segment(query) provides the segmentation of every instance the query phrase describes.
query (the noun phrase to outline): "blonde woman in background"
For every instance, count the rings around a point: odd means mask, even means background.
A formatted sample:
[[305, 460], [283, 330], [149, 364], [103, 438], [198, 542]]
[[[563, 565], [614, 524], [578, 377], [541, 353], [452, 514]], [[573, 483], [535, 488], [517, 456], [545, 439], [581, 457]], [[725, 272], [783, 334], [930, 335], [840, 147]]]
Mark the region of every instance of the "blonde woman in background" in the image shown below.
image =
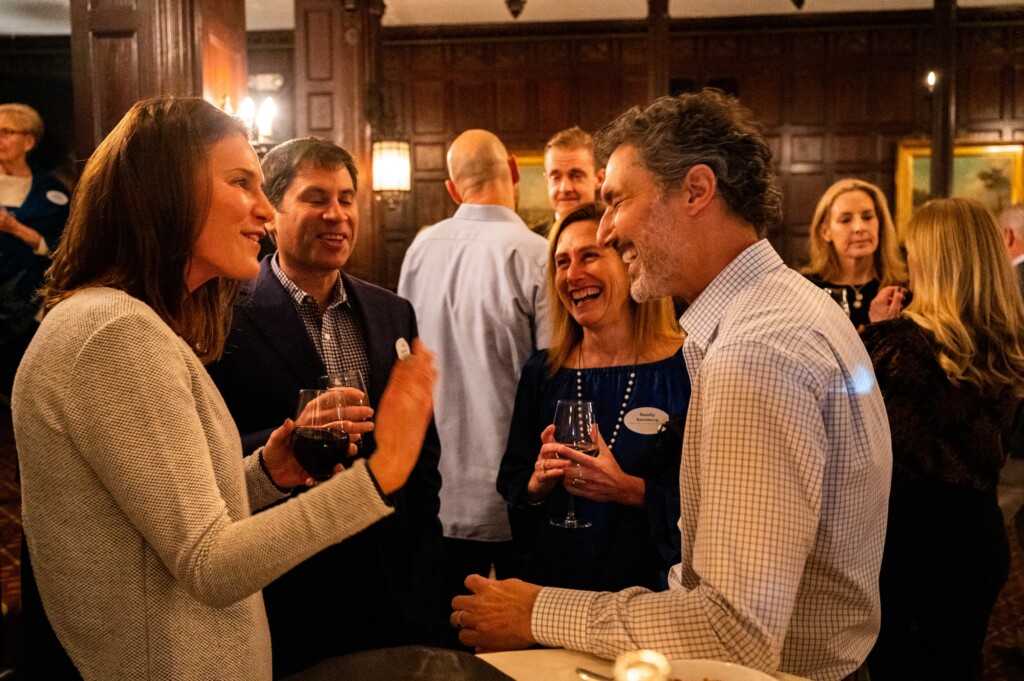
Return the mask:
[[69, 214], [69, 191], [55, 176], [30, 162], [29, 157], [39, 144], [44, 132], [43, 120], [34, 108], [20, 103], [0, 103], [0, 402], [8, 402], [16, 370], [22, 356], [38, 326], [40, 303], [37, 291], [42, 284], [52, 251], [57, 248]]
[[888, 413], [893, 441], [893, 475], [886, 541], [880, 580], [882, 612], [881, 633], [868, 662], [872, 681], [915, 678], [974, 679], [980, 673], [981, 653], [989, 616], [1009, 569], [1008, 541], [995, 492], [1006, 455], [1008, 439], [1024, 388], [1024, 302], [994, 219], [980, 204], [966, 199], [948, 199], [929, 202], [914, 215], [905, 232], [912, 300], [900, 318], [869, 326], [861, 335], [873, 362]]
[[845, 290], [851, 320], [859, 330], [868, 323], [896, 317], [905, 301], [902, 285], [906, 283], [906, 266], [900, 253], [897, 237], [885, 196], [877, 186], [861, 180], [849, 178], [838, 181], [826, 190], [815, 210], [809, 234], [810, 262], [801, 272], [820, 288]]

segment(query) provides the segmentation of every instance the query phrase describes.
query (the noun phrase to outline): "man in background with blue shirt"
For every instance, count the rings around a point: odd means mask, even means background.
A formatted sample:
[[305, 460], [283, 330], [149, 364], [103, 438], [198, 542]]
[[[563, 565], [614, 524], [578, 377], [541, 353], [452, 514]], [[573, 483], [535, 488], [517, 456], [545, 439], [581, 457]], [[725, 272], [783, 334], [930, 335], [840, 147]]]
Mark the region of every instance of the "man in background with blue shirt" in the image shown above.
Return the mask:
[[489, 574], [492, 564], [500, 577], [510, 557], [511, 535], [505, 502], [496, 490], [497, 471], [504, 451], [521, 367], [534, 352], [546, 346], [550, 334], [544, 276], [547, 245], [543, 238], [533, 233], [515, 212], [518, 166], [498, 138], [485, 130], [467, 130], [452, 143], [447, 156], [450, 177], [445, 186], [459, 208], [453, 217], [421, 231], [405, 254], [397, 293], [413, 303], [423, 342], [436, 353], [440, 378], [435, 389], [435, 417], [441, 441], [441, 509], [445, 554], [442, 590], [452, 595], [463, 592], [463, 581], [468, 574]]

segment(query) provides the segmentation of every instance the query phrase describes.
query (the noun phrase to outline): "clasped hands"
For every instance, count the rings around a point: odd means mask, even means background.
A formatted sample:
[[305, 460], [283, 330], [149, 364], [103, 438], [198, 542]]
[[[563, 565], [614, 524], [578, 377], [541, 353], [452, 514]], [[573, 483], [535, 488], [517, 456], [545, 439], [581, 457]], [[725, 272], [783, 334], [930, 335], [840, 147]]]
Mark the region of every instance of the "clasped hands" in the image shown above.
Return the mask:
[[40, 241], [42, 238], [41, 234], [35, 230], [21, 223], [9, 212], [0, 208], [0, 232], [7, 232], [25, 242], [28, 246], [34, 250], [39, 247]]
[[619, 466], [614, 456], [604, 441], [596, 424], [591, 435], [599, 449], [598, 456], [592, 457], [554, 441], [554, 425], [549, 425], [541, 434], [542, 445], [527, 487], [528, 496], [532, 502], [537, 503], [547, 497], [557, 484], [561, 484], [571, 494], [596, 501], [607, 501], [630, 505], [642, 505], [644, 496], [644, 483], [642, 479], [626, 474]]

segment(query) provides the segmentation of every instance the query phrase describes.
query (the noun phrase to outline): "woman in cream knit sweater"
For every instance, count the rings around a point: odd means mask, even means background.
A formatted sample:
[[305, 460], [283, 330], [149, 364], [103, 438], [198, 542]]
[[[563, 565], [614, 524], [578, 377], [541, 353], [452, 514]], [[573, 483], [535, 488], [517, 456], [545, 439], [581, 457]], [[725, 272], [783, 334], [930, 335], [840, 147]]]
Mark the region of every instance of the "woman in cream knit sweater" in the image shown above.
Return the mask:
[[288, 420], [257, 454], [243, 458], [237, 428], [202, 362], [220, 354], [228, 324], [233, 281], [257, 275], [258, 239], [274, 212], [260, 189], [262, 174], [242, 124], [200, 99], [158, 98], [137, 103], [91, 157], [76, 193], [71, 218], [44, 291], [48, 312], [18, 371], [13, 398], [14, 427], [21, 466], [24, 524], [34, 571], [47, 616], [78, 671], [85, 679], [271, 679], [271, 649], [260, 589], [306, 557], [357, 532], [389, 514], [388, 494], [403, 485], [414, 463], [430, 417], [434, 371], [430, 355], [416, 343], [411, 357], [397, 366], [375, 416], [378, 452], [304, 494], [254, 516], [251, 512], [287, 496], [287, 489], [307, 480], [288, 445], [292, 424]]

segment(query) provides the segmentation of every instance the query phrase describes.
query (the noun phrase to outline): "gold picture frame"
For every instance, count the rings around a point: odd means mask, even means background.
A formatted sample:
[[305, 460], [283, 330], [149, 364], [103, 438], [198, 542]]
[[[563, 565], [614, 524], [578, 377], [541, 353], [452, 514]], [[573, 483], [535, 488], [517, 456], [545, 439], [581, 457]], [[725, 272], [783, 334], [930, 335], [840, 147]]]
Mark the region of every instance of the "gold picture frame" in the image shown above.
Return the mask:
[[532, 229], [540, 225], [547, 224], [553, 220], [554, 213], [548, 202], [546, 180], [544, 174], [544, 158], [542, 153], [531, 152], [515, 153], [520, 173], [518, 213], [525, 223]]
[[[1007, 207], [1024, 199], [1024, 144], [995, 144], [957, 143], [954, 147], [953, 178], [952, 196], [974, 198], [991, 210], [996, 216]], [[930, 199], [931, 146], [929, 140], [913, 140], [900, 143], [898, 148], [895, 183], [896, 187], [896, 224], [900, 232], [910, 219], [915, 209]]]

